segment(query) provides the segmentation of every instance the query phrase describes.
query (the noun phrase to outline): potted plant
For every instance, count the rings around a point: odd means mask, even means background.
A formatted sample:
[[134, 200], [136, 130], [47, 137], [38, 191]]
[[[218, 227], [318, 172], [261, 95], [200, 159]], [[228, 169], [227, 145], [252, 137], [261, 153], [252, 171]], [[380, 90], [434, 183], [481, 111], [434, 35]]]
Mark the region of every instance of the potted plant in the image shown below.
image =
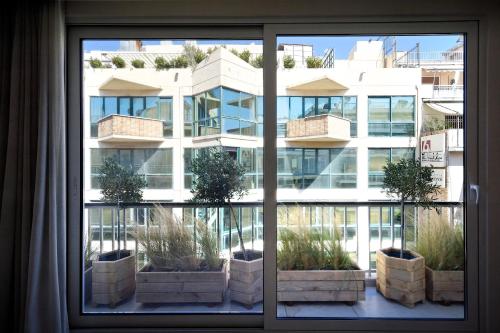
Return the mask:
[[322, 66], [322, 62], [321, 58], [313, 56], [310, 56], [306, 58], [306, 64], [307, 68], [321, 68]]
[[295, 62], [294, 58], [290, 55], [285, 55], [283, 58], [283, 65], [285, 69], [293, 69], [295, 66]]
[[233, 198], [242, 198], [247, 192], [247, 188], [244, 182], [245, 169], [221, 147], [211, 147], [202, 151], [193, 159], [191, 168], [194, 176], [192, 192], [193, 196], [193, 202], [207, 203], [216, 206], [227, 204], [235, 222], [240, 244], [240, 251], [234, 252], [230, 262], [230, 274], [229, 287], [231, 300], [239, 302], [249, 307], [263, 299], [263, 266], [262, 251], [246, 250], [242, 232], [242, 226], [237, 220], [232, 203]]
[[131, 65], [135, 68], [144, 68], [145, 64], [145, 62], [143, 60], [139, 59], [135, 59], [131, 61]]
[[125, 60], [119, 56], [116, 56], [112, 58], [112, 64], [116, 66], [116, 68], [125, 68], [126, 66]]
[[405, 203], [409, 201], [416, 206], [420, 206], [426, 209], [431, 207], [439, 188], [432, 180], [432, 168], [421, 166], [419, 159], [402, 159], [396, 163], [388, 161], [384, 169], [385, 178], [383, 184], [383, 188], [389, 197], [397, 197], [401, 208], [401, 249], [389, 248], [377, 250], [377, 277], [376, 284], [377, 290], [387, 298], [393, 299], [408, 307], [413, 307], [415, 303], [425, 300], [425, 259], [417, 253], [409, 250], [405, 250]]
[[[193, 237], [193, 232], [179, 219], [164, 207], [156, 206], [154, 210], [150, 226], [147, 230], [138, 230], [136, 237], [150, 262], [136, 273], [136, 302], [143, 303], [223, 303], [225, 291], [227, 287], [227, 272], [226, 261], [220, 258], [217, 246], [217, 238], [204, 223], [196, 222], [196, 238]], [[199, 250], [195, 245], [199, 243]]]
[[334, 234], [300, 226], [296, 232], [289, 228], [282, 228], [279, 232], [279, 243], [277, 255], [277, 301], [282, 302], [345, 302], [352, 304], [357, 301], [365, 299], [365, 274], [344, 250], [341, 244], [340, 233], [334, 229]]
[[141, 176], [136, 174], [131, 168], [126, 168], [117, 163], [114, 159], [107, 158], [100, 169], [98, 179], [102, 196], [101, 200], [108, 203], [112, 203], [116, 205], [118, 233], [118, 250], [116, 250], [99, 255], [96, 261], [93, 262], [92, 277], [92, 288], [93, 302], [97, 304], [106, 304], [114, 306], [119, 302], [129, 297], [133, 294], [135, 287], [135, 257], [130, 250], [121, 250], [120, 229], [120, 212], [122, 203], [136, 203], [142, 201], [142, 189], [146, 186], [146, 182]]
[[464, 267], [465, 263], [464, 252], [464, 240], [462, 228], [458, 226], [453, 227], [445, 218], [437, 218], [419, 223], [418, 232], [418, 237], [415, 250], [425, 258], [426, 270], [425, 274], [426, 282], [426, 295], [428, 300], [446, 303], [464, 301]]

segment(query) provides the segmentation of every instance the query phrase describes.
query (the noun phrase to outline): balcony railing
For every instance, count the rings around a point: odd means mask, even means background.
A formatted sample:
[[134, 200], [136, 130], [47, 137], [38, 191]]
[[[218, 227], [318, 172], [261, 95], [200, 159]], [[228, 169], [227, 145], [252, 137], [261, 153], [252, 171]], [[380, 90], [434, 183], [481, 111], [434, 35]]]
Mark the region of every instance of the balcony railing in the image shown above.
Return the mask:
[[410, 67], [408, 68], [416, 67], [436, 65], [455, 65], [458, 67], [463, 67], [464, 59], [463, 55], [463, 51], [419, 51], [418, 48], [415, 48], [405, 53], [395, 60], [394, 67]]
[[145, 142], [158, 142], [163, 141], [163, 121], [155, 119], [118, 115], [110, 115], [98, 121], [98, 137], [99, 141], [110, 142], [128, 142], [132, 141]]
[[463, 100], [464, 92], [463, 85], [434, 85], [433, 88], [433, 93], [432, 98], [435, 99], [450, 99]]
[[[374, 272], [373, 253], [380, 248], [392, 246], [400, 247], [400, 226], [395, 216], [400, 204], [393, 201], [370, 201], [366, 202], [346, 201], [324, 202], [296, 201], [278, 202], [278, 231], [282, 228], [293, 228], [300, 225], [325, 231], [339, 230], [343, 238], [343, 247], [357, 261], [361, 268], [369, 272]], [[120, 230], [120, 249], [134, 249], [138, 254], [137, 269], [141, 268], [147, 260], [134, 237], [134, 232], [139, 228], [149, 228], [151, 210], [157, 205], [172, 209], [172, 213], [192, 227], [195, 219], [202, 220], [217, 234], [218, 244], [222, 256], [228, 258], [233, 251], [239, 250], [239, 240], [238, 233], [234, 220], [230, 221], [229, 206], [214, 207], [188, 202], [175, 203], [171, 202], [121, 204], [126, 213], [120, 215], [122, 219]], [[116, 206], [104, 203], [85, 203], [84, 233], [90, 238], [93, 249], [100, 253], [118, 249], [118, 227], [116, 223]], [[264, 228], [262, 202], [242, 202], [233, 204], [238, 222], [242, 226], [243, 240], [247, 249], [263, 250]], [[443, 202], [439, 201], [433, 204], [442, 211], [438, 218], [445, 218], [453, 225], [463, 224], [463, 202]], [[406, 237], [407, 246], [415, 242], [418, 237], [418, 222], [437, 217], [429, 215], [428, 211], [421, 211], [412, 208], [410, 202], [406, 209], [406, 216], [413, 209], [412, 218], [407, 218], [407, 231], [412, 237]], [[374, 220], [374, 211], [380, 210], [380, 215]], [[354, 220], [347, 217], [354, 216]], [[193, 233], [197, 232], [193, 227]]]
[[350, 121], [347, 119], [332, 115], [326, 114], [288, 121], [286, 126], [287, 130], [287, 136], [286, 134], [287, 141], [350, 141]]

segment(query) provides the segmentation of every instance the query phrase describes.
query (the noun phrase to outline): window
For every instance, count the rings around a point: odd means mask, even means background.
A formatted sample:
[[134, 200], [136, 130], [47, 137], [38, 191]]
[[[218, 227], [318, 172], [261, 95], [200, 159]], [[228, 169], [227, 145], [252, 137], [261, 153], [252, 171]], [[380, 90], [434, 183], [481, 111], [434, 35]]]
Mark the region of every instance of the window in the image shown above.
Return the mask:
[[357, 96], [337, 96], [325, 97], [277, 96], [277, 115], [278, 137], [286, 137], [286, 124], [289, 120], [293, 120], [302, 118], [325, 114], [329, 114], [350, 120], [350, 136], [357, 137]]
[[[117, 115], [160, 120], [162, 121], [162, 129], [164, 137], [171, 137], [173, 129], [173, 113], [172, 98], [155, 96], [147, 97], [127, 97], [109, 96], [105, 97], [97, 96], [90, 96], [90, 136], [94, 138], [99, 137], [99, 123], [103, 121], [105, 117], [112, 115]], [[132, 126], [141, 127], [139, 123]]]
[[[407, 54], [403, 64], [389, 57], [393, 53], [385, 53], [389, 38], [436, 38], [453, 37], [455, 42], [462, 36], [414, 36], [410, 25], [405, 36], [357, 36], [341, 25], [338, 35], [326, 35], [337, 30], [315, 30], [314, 25], [298, 25], [293, 28], [279, 25], [267, 27], [276, 38], [276, 48], [264, 48], [276, 59], [277, 65], [264, 54], [266, 70], [276, 77], [276, 88], [260, 81], [261, 69], [253, 71], [242, 57], [231, 58], [233, 65], [241, 65], [237, 76], [233, 82], [217, 75], [210, 81], [197, 82], [191, 67], [160, 70], [150, 68], [152, 73], [179, 77], [179, 82], [193, 82], [193, 86], [180, 88], [163, 110], [172, 118], [171, 139], [160, 141], [117, 143], [81, 138], [84, 149], [82, 167], [84, 209], [81, 230], [91, 230], [92, 243], [105, 253], [119, 245], [136, 252], [136, 273], [152, 261], [134, 240], [133, 228], [150, 228], [153, 217], [153, 204], [159, 202], [183, 220], [191, 235], [197, 236], [197, 221], [203, 222], [214, 234], [222, 257], [229, 259], [243, 244], [249, 249], [266, 250], [266, 268], [278, 268], [273, 278], [266, 274], [264, 278], [266, 308], [260, 300], [251, 309], [230, 301], [217, 305], [166, 303], [157, 306], [141, 305], [132, 298], [114, 308], [103, 305], [96, 308], [86, 301], [81, 304], [82, 318], [89, 313], [99, 313], [105, 318], [124, 318], [138, 325], [144, 314], [161, 313], [165, 316], [150, 316], [155, 323], [175, 326], [208, 321], [213, 328], [231, 318], [246, 327], [262, 327], [262, 313], [266, 314], [265, 329], [306, 330], [311, 328], [349, 330], [385, 329], [389, 318], [397, 331], [409, 326], [415, 330], [456, 328], [462, 330], [472, 326], [475, 313], [468, 300], [475, 297], [466, 289], [466, 301], [445, 307], [438, 303], [425, 302], [409, 309], [396, 302], [386, 302], [376, 290], [377, 266], [377, 250], [388, 247], [414, 246], [419, 240], [421, 222], [442, 220], [466, 232], [476, 227], [465, 213], [464, 193], [462, 179], [467, 179], [464, 150], [446, 148], [445, 154], [453, 155], [453, 167], [438, 168], [448, 185], [451, 177], [456, 187], [442, 187], [437, 205], [444, 215], [437, 215], [408, 204], [405, 210], [405, 243], [401, 243], [401, 209], [380, 189], [384, 179], [383, 167], [389, 160], [395, 162], [402, 158], [413, 158], [421, 137], [419, 122], [426, 111], [422, 106], [423, 90], [415, 91], [415, 82], [422, 83], [421, 70], [410, 47], [396, 50]], [[338, 294], [308, 281], [300, 285], [315, 288], [306, 301], [287, 300], [286, 284], [281, 278], [282, 232], [302, 230], [337, 241], [343, 252], [362, 272], [360, 279], [348, 283], [359, 297], [350, 306], [339, 300], [328, 300], [327, 295]], [[244, 179], [248, 192], [242, 199], [233, 201], [234, 212], [225, 207], [211, 207], [190, 202], [193, 177], [191, 162], [203, 148], [221, 145], [245, 170]], [[92, 160], [106, 154], [106, 150], [123, 165], [130, 165], [156, 187], [145, 189], [145, 200], [137, 206], [127, 207], [121, 216], [123, 229], [118, 231], [116, 209], [97, 203], [99, 190], [93, 186], [99, 165]], [[85, 120], [84, 133], [98, 133], [97, 119], [103, 116], [107, 105], [118, 110], [116, 114], [129, 113], [138, 118], [162, 111], [160, 100], [135, 95], [117, 97], [115, 104], [105, 96], [86, 96], [82, 100]], [[342, 119], [349, 131], [349, 136], [287, 138], [288, 123], [312, 118]], [[252, 60], [262, 45], [234, 45], [227, 41], [224, 48], [207, 51], [224, 53], [228, 57], [239, 55], [247, 46]], [[284, 55], [291, 55], [295, 61], [295, 68], [283, 68]], [[473, 135], [465, 122], [476, 116], [471, 114], [458, 129]], [[271, 118], [271, 135], [264, 135], [264, 118], [268, 123]], [[376, 48], [373, 59], [364, 57], [372, 47]], [[467, 252], [467, 271], [475, 267]], [[476, 282], [469, 280], [464, 286], [474, 291]], [[266, 147], [275, 140], [277, 150], [270, 152]], [[159, 150], [170, 150], [169, 156], [152, 153]], [[204, 50], [207, 39], [193, 45]], [[320, 60], [305, 60], [304, 51]], [[385, 303], [385, 307], [371, 307], [377, 300]], [[340, 45], [346, 42], [353, 48], [343, 51]], [[302, 49], [301, 56], [289, 50]], [[263, 201], [263, 191], [272, 194]], [[137, 98], [143, 97], [142, 112]], [[101, 109], [95, 118], [93, 109]], [[210, 316], [192, 315], [209, 312]], [[199, 69], [212, 63], [208, 60]], [[393, 43], [402, 47], [406, 43]], [[360, 284], [364, 293], [361, 299]]]
[[382, 187], [384, 176], [383, 168], [387, 163], [389, 161], [395, 163], [402, 158], [415, 158], [415, 148], [368, 148], [368, 169], [369, 187], [379, 188]]
[[368, 96], [368, 134], [371, 136], [415, 136], [415, 105], [415, 96], [390, 96], [386, 97], [372, 96]]
[[357, 180], [357, 156], [355, 148], [313, 149], [288, 148], [284, 149], [278, 149], [278, 186], [281, 188], [294, 188], [298, 189], [315, 188], [356, 188]]

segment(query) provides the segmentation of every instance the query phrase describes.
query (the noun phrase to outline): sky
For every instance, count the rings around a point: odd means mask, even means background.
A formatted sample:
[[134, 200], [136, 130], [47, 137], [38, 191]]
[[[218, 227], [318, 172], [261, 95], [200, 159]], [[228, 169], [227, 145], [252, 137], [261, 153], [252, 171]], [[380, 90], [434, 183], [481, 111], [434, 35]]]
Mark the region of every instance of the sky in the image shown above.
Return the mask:
[[[326, 48], [335, 48], [335, 55], [337, 59], [346, 59], [355, 42], [361, 40], [377, 40], [378, 36], [278, 36], [277, 43], [305, 44], [314, 45], [314, 56], [322, 56]], [[436, 35], [414, 36], [397, 36], [396, 40], [398, 51], [406, 51], [416, 46], [416, 42], [420, 43], [420, 47], [421, 51], [442, 51], [454, 46], [459, 38], [459, 35]], [[85, 40], [83, 46], [85, 53], [92, 50], [115, 51], [119, 49], [119, 40]], [[253, 43], [258, 45], [262, 44], [262, 40], [197, 40], [197, 44], [249, 44]], [[143, 40], [143, 45], [152, 45], [159, 44], [160, 40]], [[173, 40], [172, 44], [183, 44], [184, 40]]]

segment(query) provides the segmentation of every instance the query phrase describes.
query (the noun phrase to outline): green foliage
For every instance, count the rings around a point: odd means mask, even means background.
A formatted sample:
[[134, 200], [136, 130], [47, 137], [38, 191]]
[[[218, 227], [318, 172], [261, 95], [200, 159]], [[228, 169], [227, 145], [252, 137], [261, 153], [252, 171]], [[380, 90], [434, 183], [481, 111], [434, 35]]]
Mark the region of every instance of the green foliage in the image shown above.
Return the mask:
[[322, 62], [321, 58], [312, 56], [306, 58], [306, 62], [307, 68], [321, 68], [322, 66]]
[[209, 47], [207, 50], [207, 55], [209, 55], [215, 51], [216, 49], [217, 51], [217, 47]]
[[186, 44], [188, 45], [184, 45], [184, 54], [188, 61], [189, 66], [194, 67], [202, 61], [207, 57], [207, 54], [204, 52], [199, 48], [194, 45]]
[[85, 248], [84, 249], [84, 259], [85, 269], [86, 269], [90, 268], [92, 264], [92, 260], [94, 260], [97, 254], [97, 251], [92, 245], [91, 239], [89, 238], [87, 234], [85, 234], [84, 237]]
[[425, 208], [430, 208], [439, 189], [439, 186], [435, 184], [432, 179], [432, 169], [429, 167], [421, 166], [420, 160], [410, 158], [406, 159], [404, 158], [395, 163], [389, 161], [384, 168], [384, 172], [385, 176], [383, 184], [384, 191], [390, 196], [395, 196], [401, 202], [410, 201], [414, 201], [416, 206], [421, 206]]
[[251, 65], [256, 68], [263, 68], [264, 62], [263, 56], [262, 54], [258, 54], [251, 62]]
[[101, 200], [110, 203], [132, 202], [134, 203], [142, 201], [142, 189], [146, 187], [147, 184], [145, 180], [142, 176], [138, 175], [130, 168], [122, 167], [116, 160], [109, 158], [104, 161], [103, 166], [99, 170], [98, 181], [102, 195]]
[[191, 169], [194, 177], [191, 193], [193, 193], [193, 201], [198, 202], [210, 203], [216, 205], [220, 205], [226, 203], [235, 198], [238, 199], [244, 196], [248, 191], [244, 181], [245, 168], [230, 156], [228, 152], [224, 151], [221, 147], [210, 147], [199, 151], [198, 155], [193, 159]]
[[116, 56], [112, 58], [112, 62], [116, 67], [117, 68], [125, 68], [126, 66], [126, 64], [123, 58], [119, 57], [120, 56]]
[[244, 50], [238, 54], [235, 55], [237, 55], [243, 60], [248, 63], [250, 63], [250, 58], [251, 54], [249, 50], [246, 49]]
[[131, 61], [131, 65], [135, 68], [144, 68], [145, 62], [143, 60], [137, 59], [135, 59]]
[[176, 68], [187, 68], [189, 64], [189, 62], [187, 56], [183, 54], [184, 55], [181, 55], [172, 59], [170, 63], [171, 67]]
[[279, 231], [279, 245], [277, 253], [277, 265], [279, 270], [358, 270], [359, 268], [352, 260], [347, 252], [345, 252], [341, 244], [340, 233], [336, 229], [333, 236], [329, 233], [325, 232], [321, 232], [311, 228], [299, 227], [298, 231], [293, 231], [285, 227]]
[[422, 129], [424, 133], [431, 133], [443, 130], [445, 129], [445, 123], [444, 119], [440, 119], [433, 117], [432, 118], [425, 120], [423, 124], [423, 129]]
[[155, 58], [155, 66], [156, 70], [166, 70], [171, 68], [172, 67], [171, 63], [166, 60], [165, 58], [160, 56]]
[[420, 223], [418, 229], [418, 238], [416, 246], [414, 250], [424, 257], [426, 266], [434, 270], [464, 270], [465, 259], [464, 256], [464, 240], [462, 228], [460, 226], [452, 227], [445, 218], [434, 218]]
[[215, 271], [220, 269], [221, 265], [216, 237], [204, 223], [197, 221], [197, 240], [200, 244], [200, 255], [196, 250], [196, 244], [192, 231], [185, 225], [183, 221], [173, 215], [171, 211], [166, 208], [160, 206], [156, 206], [153, 212], [150, 226], [147, 230], [143, 229], [137, 231], [135, 235], [140, 245], [144, 248], [146, 255], [149, 259], [154, 269], [158, 271], [197, 271], [206, 270]]
[[237, 50], [235, 49], [231, 49], [230, 52], [235, 55], [239, 57], [239, 54]]
[[102, 63], [99, 59], [91, 58], [89, 61], [90, 66], [93, 68], [103, 68], [103, 64]]
[[284, 68], [289, 69], [291, 69], [295, 67], [295, 61], [292, 56], [288, 55], [285, 55], [283, 59], [283, 64]]

